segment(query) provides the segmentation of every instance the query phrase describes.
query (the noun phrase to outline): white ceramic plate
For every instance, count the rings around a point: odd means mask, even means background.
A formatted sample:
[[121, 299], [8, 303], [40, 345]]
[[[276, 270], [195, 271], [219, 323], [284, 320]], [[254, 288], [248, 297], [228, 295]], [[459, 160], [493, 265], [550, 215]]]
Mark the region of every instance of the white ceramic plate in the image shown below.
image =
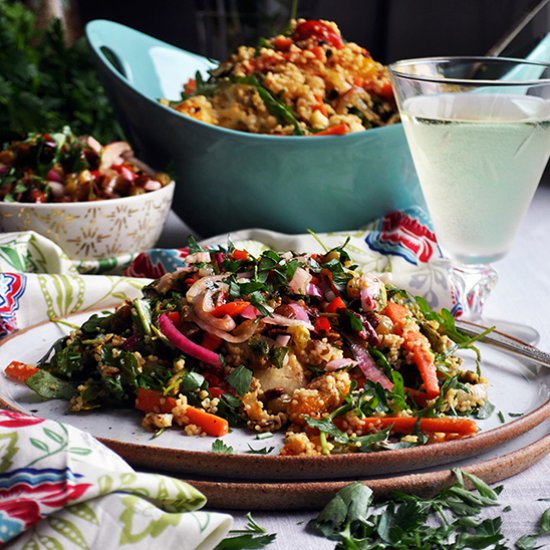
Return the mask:
[[[550, 416], [550, 369], [537, 368], [493, 348], [482, 346], [482, 372], [491, 381], [490, 400], [495, 406], [495, 413], [487, 420], [479, 421], [481, 431], [474, 437], [437, 444], [394, 451], [349, 454], [324, 457], [282, 457], [277, 455], [282, 443], [282, 435], [258, 441], [253, 434], [237, 428], [224, 437], [224, 443], [234, 448], [234, 455], [211, 453], [213, 438], [184, 436], [180, 430], [168, 430], [157, 438], [152, 438], [151, 433], [140, 426], [141, 413], [130, 410], [95, 411], [87, 413], [67, 414], [67, 402], [57, 400], [43, 401], [27, 387], [4, 378], [0, 386], [0, 405], [73, 425], [90, 433], [101, 440], [135, 466], [166, 470], [183, 474], [245, 479], [291, 480], [296, 479], [336, 479], [404, 472], [454, 462], [478, 455], [496, 447], [505, 445], [539, 425]], [[1, 372], [13, 360], [34, 363], [45, 354], [53, 342], [65, 334], [68, 329], [60, 324], [46, 323], [18, 332], [0, 343], [0, 368]], [[70, 317], [70, 323], [79, 325], [89, 317], [91, 313], [87, 312]], [[268, 455], [246, 453], [251, 448], [275, 447]], [[504, 421], [499, 418], [499, 410]], [[473, 364], [472, 358], [466, 358]]]

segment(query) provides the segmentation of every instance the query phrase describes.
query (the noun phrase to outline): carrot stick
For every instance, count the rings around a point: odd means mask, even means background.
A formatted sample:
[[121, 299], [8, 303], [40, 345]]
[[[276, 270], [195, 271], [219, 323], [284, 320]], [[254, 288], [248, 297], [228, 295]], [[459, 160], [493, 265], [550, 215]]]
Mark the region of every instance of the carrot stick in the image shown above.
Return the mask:
[[172, 397], [163, 396], [160, 392], [144, 388], [139, 388], [137, 394], [135, 405], [136, 409], [146, 413], [152, 412], [159, 413], [171, 413], [172, 409], [177, 405], [176, 399]]
[[[182, 414], [188, 419], [190, 424], [194, 424], [200, 427], [207, 435], [218, 437], [228, 434], [229, 426], [227, 420], [218, 416], [188, 405]], [[176, 398], [163, 396], [160, 392], [153, 390], [143, 388], [139, 388], [137, 394], [135, 405], [137, 409], [147, 413], [151, 412], [160, 413], [172, 413], [173, 409], [177, 406]]]
[[418, 369], [423, 382], [425, 392], [428, 399], [439, 396], [439, 384], [434, 359], [434, 355], [430, 348], [429, 340], [420, 332], [416, 323], [407, 323], [407, 319], [412, 319], [412, 315], [405, 306], [389, 301], [384, 309], [382, 313], [390, 318], [394, 324], [397, 333], [401, 335], [404, 339], [403, 347], [412, 357], [412, 359]]
[[198, 426], [208, 435], [216, 437], [220, 437], [225, 435], [228, 433], [229, 429], [228, 421], [225, 419], [192, 406], [187, 406], [184, 414], [188, 418], [190, 423]]
[[415, 330], [406, 330], [403, 334], [405, 348], [412, 356], [414, 362], [419, 370], [424, 386], [425, 391], [428, 398], [433, 398], [438, 396], [440, 391], [434, 359], [434, 354], [429, 348], [429, 340], [422, 334]]
[[30, 364], [25, 363], [17, 361], [13, 361], [6, 367], [5, 372], [6, 376], [12, 380], [15, 381], [24, 383], [31, 376], [37, 373], [40, 369]]
[[[419, 427], [421, 432], [430, 433], [438, 432], [463, 435], [474, 435], [477, 431], [477, 426], [475, 421], [466, 418], [446, 417], [437, 417], [433, 418], [421, 418], [419, 422]], [[361, 420], [361, 424], [359, 428], [362, 434], [373, 433], [389, 427], [392, 433], [399, 433], [406, 434], [413, 433], [419, 419], [412, 417], [391, 417], [368, 417]], [[354, 428], [355, 432], [358, 429]]]

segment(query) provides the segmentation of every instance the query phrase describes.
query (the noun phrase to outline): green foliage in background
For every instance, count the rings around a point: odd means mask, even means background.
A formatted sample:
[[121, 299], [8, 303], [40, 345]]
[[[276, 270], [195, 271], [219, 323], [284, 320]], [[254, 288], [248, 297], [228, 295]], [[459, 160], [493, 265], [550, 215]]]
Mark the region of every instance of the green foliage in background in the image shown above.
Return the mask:
[[0, 145], [11, 140], [25, 137], [28, 132], [56, 132], [68, 124], [77, 135], [91, 134], [103, 143], [122, 138], [122, 133], [98, 77], [88, 45], [82, 38], [72, 47], [67, 47], [64, 40], [64, 34], [59, 20], [54, 20], [46, 30], [36, 28], [36, 17], [22, 3], [0, 0]]

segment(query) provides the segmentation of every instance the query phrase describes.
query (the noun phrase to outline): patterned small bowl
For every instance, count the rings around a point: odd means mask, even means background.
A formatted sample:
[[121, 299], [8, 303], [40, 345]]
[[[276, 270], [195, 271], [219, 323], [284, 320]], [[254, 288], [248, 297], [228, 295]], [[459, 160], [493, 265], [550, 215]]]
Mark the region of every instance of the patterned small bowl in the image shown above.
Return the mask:
[[77, 260], [90, 260], [115, 257], [131, 253], [137, 253], [153, 247], [160, 235], [171, 208], [175, 184], [172, 182], [161, 189], [139, 195], [98, 201], [58, 203], [10, 203], [0, 202], [0, 232], [34, 231], [50, 239], [60, 246], [69, 258]]

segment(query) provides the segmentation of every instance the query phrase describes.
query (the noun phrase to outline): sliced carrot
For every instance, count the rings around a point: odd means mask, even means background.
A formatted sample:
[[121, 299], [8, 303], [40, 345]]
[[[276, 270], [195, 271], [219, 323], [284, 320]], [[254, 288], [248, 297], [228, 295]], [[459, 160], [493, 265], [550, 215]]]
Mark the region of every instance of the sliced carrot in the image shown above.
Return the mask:
[[171, 413], [172, 409], [177, 405], [176, 399], [172, 397], [163, 396], [160, 392], [144, 388], [139, 388], [137, 394], [135, 404], [135, 408], [146, 413], [152, 412], [157, 413]]
[[406, 330], [403, 334], [404, 340], [404, 347], [412, 356], [414, 362], [418, 369], [423, 382], [425, 392], [428, 398], [433, 398], [438, 396], [440, 392], [434, 355], [429, 346], [430, 346], [428, 339], [422, 334], [414, 330]]
[[[466, 418], [448, 417], [436, 417], [434, 418], [421, 418], [419, 422], [419, 428], [421, 432], [428, 433], [433, 433], [438, 432], [452, 434], [457, 434], [463, 436], [474, 435], [477, 431], [477, 426], [475, 421]], [[376, 432], [389, 427], [392, 433], [408, 434], [413, 433], [418, 422], [418, 419], [413, 417], [389, 417], [369, 417], [362, 419], [359, 428], [360, 434], [366, 434]], [[354, 427], [354, 431], [357, 432], [358, 428]]]
[[425, 407], [429, 399], [430, 399], [424, 391], [414, 389], [405, 387], [405, 393], [411, 397], [417, 405], [421, 407]]
[[23, 383], [31, 376], [37, 373], [40, 369], [30, 364], [25, 363], [17, 361], [13, 361], [6, 367], [5, 372], [6, 376], [12, 380]]
[[198, 426], [208, 435], [216, 437], [220, 437], [227, 434], [229, 430], [229, 425], [227, 420], [223, 418], [192, 406], [187, 406], [185, 410], [185, 415], [189, 420], [190, 423]]
[[411, 355], [413, 361], [417, 367], [423, 382], [425, 392], [428, 399], [434, 398], [439, 395], [439, 385], [434, 355], [430, 348], [429, 340], [420, 331], [416, 323], [407, 324], [406, 321], [412, 318], [411, 312], [404, 306], [400, 304], [388, 301], [382, 313], [390, 318], [394, 324], [397, 333], [404, 338], [403, 348]]
[[390, 301], [388, 301], [382, 313], [390, 318], [394, 324], [402, 326], [407, 318], [411, 318], [412, 316], [411, 312], [404, 306], [400, 304]]
[[[188, 418], [190, 424], [194, 424], [198, 426], [208, 435], [219, 437], [227, 434], [229, 430], [228, 420], [189, 405], [185, 408], [184, 416]], [[143, 388], [139, 388], [137, 394], [135, 405], [136, 409], [140, 410], [147, 413], [151, 412], [158, 413], [172, 413], [173, 409], [177, 406], [176, 398], [164, 396], [158, 391]]]

